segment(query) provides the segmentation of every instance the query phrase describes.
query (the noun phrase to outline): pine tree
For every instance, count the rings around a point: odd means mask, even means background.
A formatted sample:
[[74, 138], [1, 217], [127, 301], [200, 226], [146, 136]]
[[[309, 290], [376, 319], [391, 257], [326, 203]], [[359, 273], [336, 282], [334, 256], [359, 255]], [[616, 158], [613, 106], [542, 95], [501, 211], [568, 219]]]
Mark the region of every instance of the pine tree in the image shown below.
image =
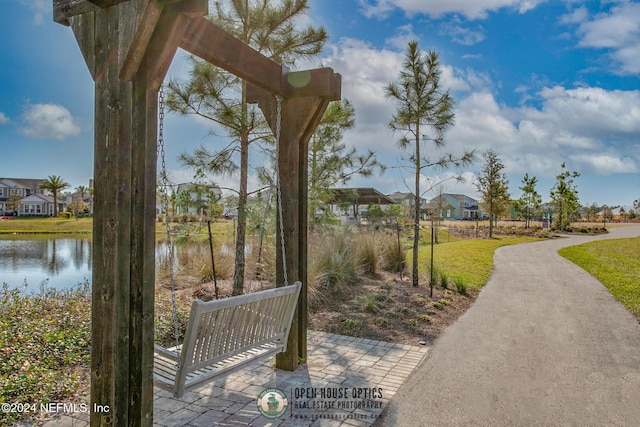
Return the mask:
[[419, 242], [421, 198], [420, 180], [423, 170], [430, 167], [437, 166], [444, 168], [454, 165], [468, 164], [473, 160], [474, 152], [468, 152], [456, 159], [450, 154], [434, 159], [424, 155], [422, 145], [429, 140], [435, 147], [444, 147], [444, 133], [454, 124], [454, 101], [448, 90], [443, 90], [440, 86], [441, 67], [438, 55], [434, 50], [425, 53], [420, 50], [416, 41], [409, 42], [402, 69], [398, 81], [390, 84], [386, 87], [386, 96], [395, 102], [397, 108], [390, 123], [390, 129], [403, 135], [397, 145], [403, 150], [412, 149], [412, 153], [407, 160], [413, 169], [415, 178], [414, 207], [414, 228], [412, 284], [418, 287], [418, 246]]
[[[169, 82], [168, 108], [181, 114], [194, 114], [207, 118], [220, 125], [228, 132], [232, 142], [215, 152], [200, 148], [192, 154], [184, 154], [181, 158], [184, 164], [215, 174], [229, 174], [239, 169], [240, 175], [233, 295], [243, 294], [244, 288], [246, 217], [248, 191], [249, 147], [253, 142], [272, 138], [271, 131], [257, 108], [248, 104], [246, 98], [246, 84], [241, 80], [205, 62], [194, 60], [190, 82]], [[227, 0], [214, 2], [214, 10], [211, 17], [213, 22], [259, 52], [276, 61], [291, 66], [299, 58], [317, 55], [321, 50], [328, 37], [325, 29], [309, 27], [301, 29], [297, 28], [294, 22], [308, 10], [307, 0], [285, 0], [277, 2], [266, 0]], [[235, 162], [239, 154], [239, 165]]]

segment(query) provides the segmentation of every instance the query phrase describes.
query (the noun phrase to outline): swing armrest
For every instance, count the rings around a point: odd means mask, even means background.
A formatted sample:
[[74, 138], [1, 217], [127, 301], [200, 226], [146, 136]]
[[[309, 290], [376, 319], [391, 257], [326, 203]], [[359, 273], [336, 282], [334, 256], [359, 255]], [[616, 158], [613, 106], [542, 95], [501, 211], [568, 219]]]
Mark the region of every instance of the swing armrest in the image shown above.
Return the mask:
[[170, 349], [165, 348], [155, 343], [154, 347], [155, 353], [156, 353], [161, 356], [172, 360], [177, 361], [179, 360], [179, 354], [176, 352], [172, 350], [176, 348], [174, 347]]

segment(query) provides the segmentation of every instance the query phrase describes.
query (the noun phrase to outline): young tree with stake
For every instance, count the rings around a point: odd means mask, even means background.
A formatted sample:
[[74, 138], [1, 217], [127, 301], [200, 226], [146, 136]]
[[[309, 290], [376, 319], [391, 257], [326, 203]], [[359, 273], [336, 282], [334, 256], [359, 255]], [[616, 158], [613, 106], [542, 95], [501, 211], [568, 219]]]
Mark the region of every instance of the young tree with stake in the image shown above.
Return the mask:
[[397, 145], [403, 150], [412, 149], [412, 153], [407, 160], [415, 172], [413, 259], [412, 282], [413, 286], [418, 286], [418, 253], [420, 222], [420, 201], [421, 197], [420, 182], [422, 173], [426, 168], [437, 166], [444, 168], [452, 165], [457, 166], [470, 163], [474, 156], [474, 152], [466, 152], [459, 158], [455, 158], [450, 154], [434, 159], [425, 155], [421, 145], [429, 141], [437, 148], [444, 147], [444, 133], [454, 124], [454, 101], [448, 90], [443, 90], [440, 85], [441, 67], [438, 55], [435, 51], [423, 52], [419, 49], [417, 40], [409, 43], [402, 69], [398, 80], [388, 85], [385, 91], [386, 96], [396, 104], [396, 111], [390, 123], [391, 130], [403, 134]]
[[476, 186], [483, 198], [484, 207], [488, 212], [490, 217], [489, 238], [493, 237], [494, 220], [504, 209], [509, 202], [510, 198], [508, 191], [508, 181], [505, 175], [500, 172], [504, 169], [504, 165], [498, 156], [496, 152], [491, 149], [482, 154], [485, 161], [481, 170], [478, 175]]

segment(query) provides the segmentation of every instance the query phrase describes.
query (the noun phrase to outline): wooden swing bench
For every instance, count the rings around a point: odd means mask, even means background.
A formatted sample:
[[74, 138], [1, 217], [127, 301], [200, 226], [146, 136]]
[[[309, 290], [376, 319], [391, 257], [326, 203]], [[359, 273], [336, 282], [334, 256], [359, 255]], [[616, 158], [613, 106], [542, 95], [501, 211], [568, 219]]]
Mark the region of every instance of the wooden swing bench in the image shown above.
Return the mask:
[[192, 305], [183, 343], [179, 347], [165, 348], [156, 344], [154, 359], [154, 383], [157, 387], [173, 392], [175, 397], [182, 397], [185, 392], [201, 385], [205, 382], [238, 370], [250, 363], [264, 360], [278, 353], [286, 351], [288, 337], [302, 283], [298, 281], [292, 285], [208, 302], [195, 300]]

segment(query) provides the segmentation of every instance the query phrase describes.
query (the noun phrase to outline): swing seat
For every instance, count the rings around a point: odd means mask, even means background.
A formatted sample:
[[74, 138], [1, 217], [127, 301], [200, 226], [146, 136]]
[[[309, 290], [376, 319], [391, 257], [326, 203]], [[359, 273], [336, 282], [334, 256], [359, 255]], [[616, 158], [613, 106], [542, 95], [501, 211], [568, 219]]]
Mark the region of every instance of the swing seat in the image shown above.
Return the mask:
[[154, 359], [154, 386], [173, 392], [175, 397], [182, 397], [185, 392], [201, 385], [205, 382], [241, 369], [247, 364], [264, 360], [278, 353], [285, 352], [289, 333], [302, 283], [298, 281], [292, 285], [209, 302], [195, 300], [192, 305], [183, 344], [179, 347], [165, 348], [156, 344]]

